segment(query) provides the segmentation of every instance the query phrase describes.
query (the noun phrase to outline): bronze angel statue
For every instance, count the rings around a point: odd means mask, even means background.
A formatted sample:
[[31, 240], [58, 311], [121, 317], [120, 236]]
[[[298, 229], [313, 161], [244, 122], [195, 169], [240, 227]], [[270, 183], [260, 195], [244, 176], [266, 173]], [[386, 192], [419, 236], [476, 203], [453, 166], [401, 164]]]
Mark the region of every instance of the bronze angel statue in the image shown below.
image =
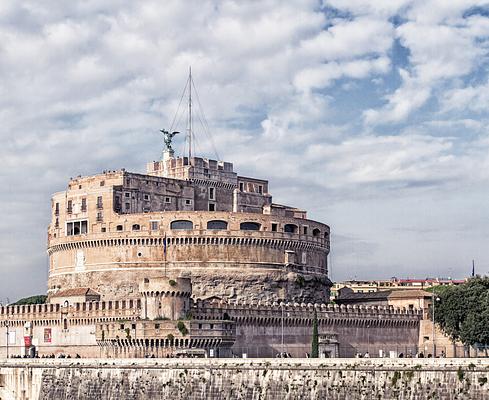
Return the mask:
[[171, 157], [175, 156], [174, 155], [174, 151], [172, 147], [172, 140], [175, 135], [179, 133], [180, 132], [175, 131], [170, 133], [171, 132], [164, 130], [166, 129], [162, 129], [159, 131], [163, 134], [164, 138], [164, 142], [166, 147], [166, 149]]

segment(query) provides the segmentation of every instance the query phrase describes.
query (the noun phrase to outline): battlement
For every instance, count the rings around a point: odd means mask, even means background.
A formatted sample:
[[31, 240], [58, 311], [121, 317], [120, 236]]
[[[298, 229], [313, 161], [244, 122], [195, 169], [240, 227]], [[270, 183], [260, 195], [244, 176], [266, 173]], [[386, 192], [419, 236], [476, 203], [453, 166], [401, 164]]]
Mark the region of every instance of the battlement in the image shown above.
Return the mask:
[[[341, 316], [345, 315], [363, 317], [394, 316], [398, 318], [402, 318], [418, 320], [422, 318], [423, 312], [419, 309], [397, 308], [390, 306], [377, 306], [298, 303], [286, 303], [251, 301], [227, 301], [215, 299], [210, 301], [198, 299], [194, 301], [193, 310], [197, 315], [219, 313], [233, 311], [242, 315], [258, 315], [277, 312], [296, 313], [312, 316], [315, 310], [318, 315], [325, 314]], [[142, 303], [140, 299], [132, 299], [130, 300], [108, 301], [98, 301], [75, 303], [65, 306], [58, 304], [48, 304], [26, 305], [4, 306], [0, 307], [0, 319], [6, 319], [10, 317], [26, 318], [35, 316], [42, 317], [55, 314], [66, 313], [73, 315], [109, 316], [120, 315], [124, 311], [130, 311], [129, 315], [134, 315], [133, 311], [140, 311]]]
[[134, 317], [139, 316], [141, 307], [141, 299], [128, 299], [130, 300], [108, 301], [99, 301], [79, 302], [65, 305], [57, 304], [16, 305], [12, 306], [4, 306], [0, 307], [0, 321], [28, 320], [31, 321], [49, 319], [60, 319], [61, 315], [65, 315], [71, 318], [84, 317], [116, 318]]
[[313, 319], [315, 312], [319, 320], [339, 320], [349, 321], [353, 319], [374, 321], [378, 323], [391, 321], [400, 322], [419, 322], [423, 317], [423, 309], [398, 308], [387, 306], [340, 305], [332, 304], [292, 303], [233, 301], [216, 300], [208, 301], [198, 299], [195, 303], [194, 314], [196, 318], [216, 318], [216, 315], [228, 314], [231, 319], [242, 322], [251, 321], [258, 323], [273, 323], [274, 319], [281, 318], [292, 319], [297, 318]]

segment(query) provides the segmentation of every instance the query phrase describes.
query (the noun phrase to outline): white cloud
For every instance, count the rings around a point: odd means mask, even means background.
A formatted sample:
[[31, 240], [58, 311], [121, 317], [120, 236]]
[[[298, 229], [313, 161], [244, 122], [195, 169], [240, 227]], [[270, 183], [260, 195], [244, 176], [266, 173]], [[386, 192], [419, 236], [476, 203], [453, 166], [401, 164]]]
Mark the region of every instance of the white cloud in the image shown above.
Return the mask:
[[[6, 271], [13, 262], [18, 273], [28, 275], [35, 271], [35, 279], [15, 293], [44, 290], [44, 235], [49, 216], [49, 195], [64, 188], [68, 177], [122, 167], [140, 171], [146, 161], [160, 157], [158, 129], [170, 125], [187, 75], [188, 65], [192, 65], [199, 94], [223, 157], [234, 162], [238, 170], [272, 179], [277, 200], [313, 209], [319, 219], [336, 221], [336, 230], [344, 225], [363, 232], [363, 225], [351, 221], [343, 199], [360, 199], [370, 197], [395, 199], [416, 194], [426, 201], [421, 187], [434, 193], [451, 193], [450, 185], [486, 182], [488, 133], [483, 124], [465, 113], [472, 110], [487, 120], [485, 86], [486, 77], [465, 82], [477, 68], [484, 71], [489, 23], [483, 15], [460, 16], [476, 2], [430, 2], [432, 9], [417, 1], [292, 1], [269, 0], [257, 2], [220, 1], [156, 1], [135, 2], [131, 0], [47, 2], [6, 0], [0, 3], [0, 130], [2, 162], [0, 204], [5, 215], [16, 216], [5, 221], [9, 231], [0, 229], [0, 256]], [[440, 101], [442, 114], [436, 110], [420, 125], [401, 125], [400, 131], [378, 132], [376, 125], [409, 121], [435, 95]], [[392, 65], [399, 65], [392, 57], [392, 47], [396, 39], [410, 51], [407, 63], [400, 68], [401, 84], [392, 81]], [[443, 123], [476, 132], [466, 143], [442, 133], [435, 137], [426, 132], [428, 128], [443, 130]], [[14, 293], [8, 281], [0, 282], [0, 293]], [[199, 150], [209, 156], [212, 147], [200, 139]], [[371, 263], [381, 259], [384, 248], [380, 245]], [[34, 248], [35, 256], [13, 256], [24, 254], [26, 248]], [[383, 221], [385, 232], [394, 217], [390, 216]], [[337, 7], [341, 12], [325, 11], [323, 6]], [[338, 206], [339, 214], [329, 214], [329, 207]], [[371, 243], [382, 243], [383, 237], [375, 236]]]
[[479, 67], [480, 60], [488, 55], [488, 49], [485, 43], [485, 39], [489, 34], [489, 24], [478, 16], [462, 19], [462, 13], [475, 3], [464, 1], [458, 2], [415, 2], [409, 9], [407, 16], [409, 20], [396, 28], [396, 35], [403, 46], [409, 51], [410, 72], [401, 70], [402, 85], [393, 93], [385, 96], [386, 104], [378, 109], [367, 110], [364, 114], [366, 124], [373, 124], [397, 123], [405, 120], [414, 111], [422, 107], [434, 93], [443, 92], [453, 80], [467, 75]]

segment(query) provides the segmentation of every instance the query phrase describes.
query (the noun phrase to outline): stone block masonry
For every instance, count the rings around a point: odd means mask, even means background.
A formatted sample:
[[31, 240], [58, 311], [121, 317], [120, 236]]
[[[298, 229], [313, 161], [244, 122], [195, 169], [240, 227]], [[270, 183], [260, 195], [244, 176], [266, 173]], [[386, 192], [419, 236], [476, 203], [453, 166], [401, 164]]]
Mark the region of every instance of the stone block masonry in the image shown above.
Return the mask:
[[112, 359], [96, 360], [16, 360], [0, 361], [0, 400], [21, 399], [164, 399], [267, 399], [271, 400], [316, 399], [410, 399], [489, 399], [489, 360], [485, 359], [257, 359], [146, 359], [116, 360]]

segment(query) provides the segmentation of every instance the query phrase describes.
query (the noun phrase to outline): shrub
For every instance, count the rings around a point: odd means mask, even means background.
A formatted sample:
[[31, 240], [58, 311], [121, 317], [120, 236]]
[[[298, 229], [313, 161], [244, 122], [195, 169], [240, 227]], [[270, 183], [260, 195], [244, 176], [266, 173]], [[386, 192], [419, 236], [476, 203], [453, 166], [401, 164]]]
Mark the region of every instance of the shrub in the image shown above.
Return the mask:
[[174, 280], [173, 279], [169, 280], [170, 287], [171, 285], [172, 287], [177, 285], [177, 282]]
[[183, 336], [187, 335], [188, 334], [188, 330], [183, 321], [178, 321], [177, 326], [177, 328]]
[[305, 284], [305, 280], [303, 276], [301, 275], [297, 275], [296, 280], [295, 279], [296, 284], [300, 287], [303, 287]]

